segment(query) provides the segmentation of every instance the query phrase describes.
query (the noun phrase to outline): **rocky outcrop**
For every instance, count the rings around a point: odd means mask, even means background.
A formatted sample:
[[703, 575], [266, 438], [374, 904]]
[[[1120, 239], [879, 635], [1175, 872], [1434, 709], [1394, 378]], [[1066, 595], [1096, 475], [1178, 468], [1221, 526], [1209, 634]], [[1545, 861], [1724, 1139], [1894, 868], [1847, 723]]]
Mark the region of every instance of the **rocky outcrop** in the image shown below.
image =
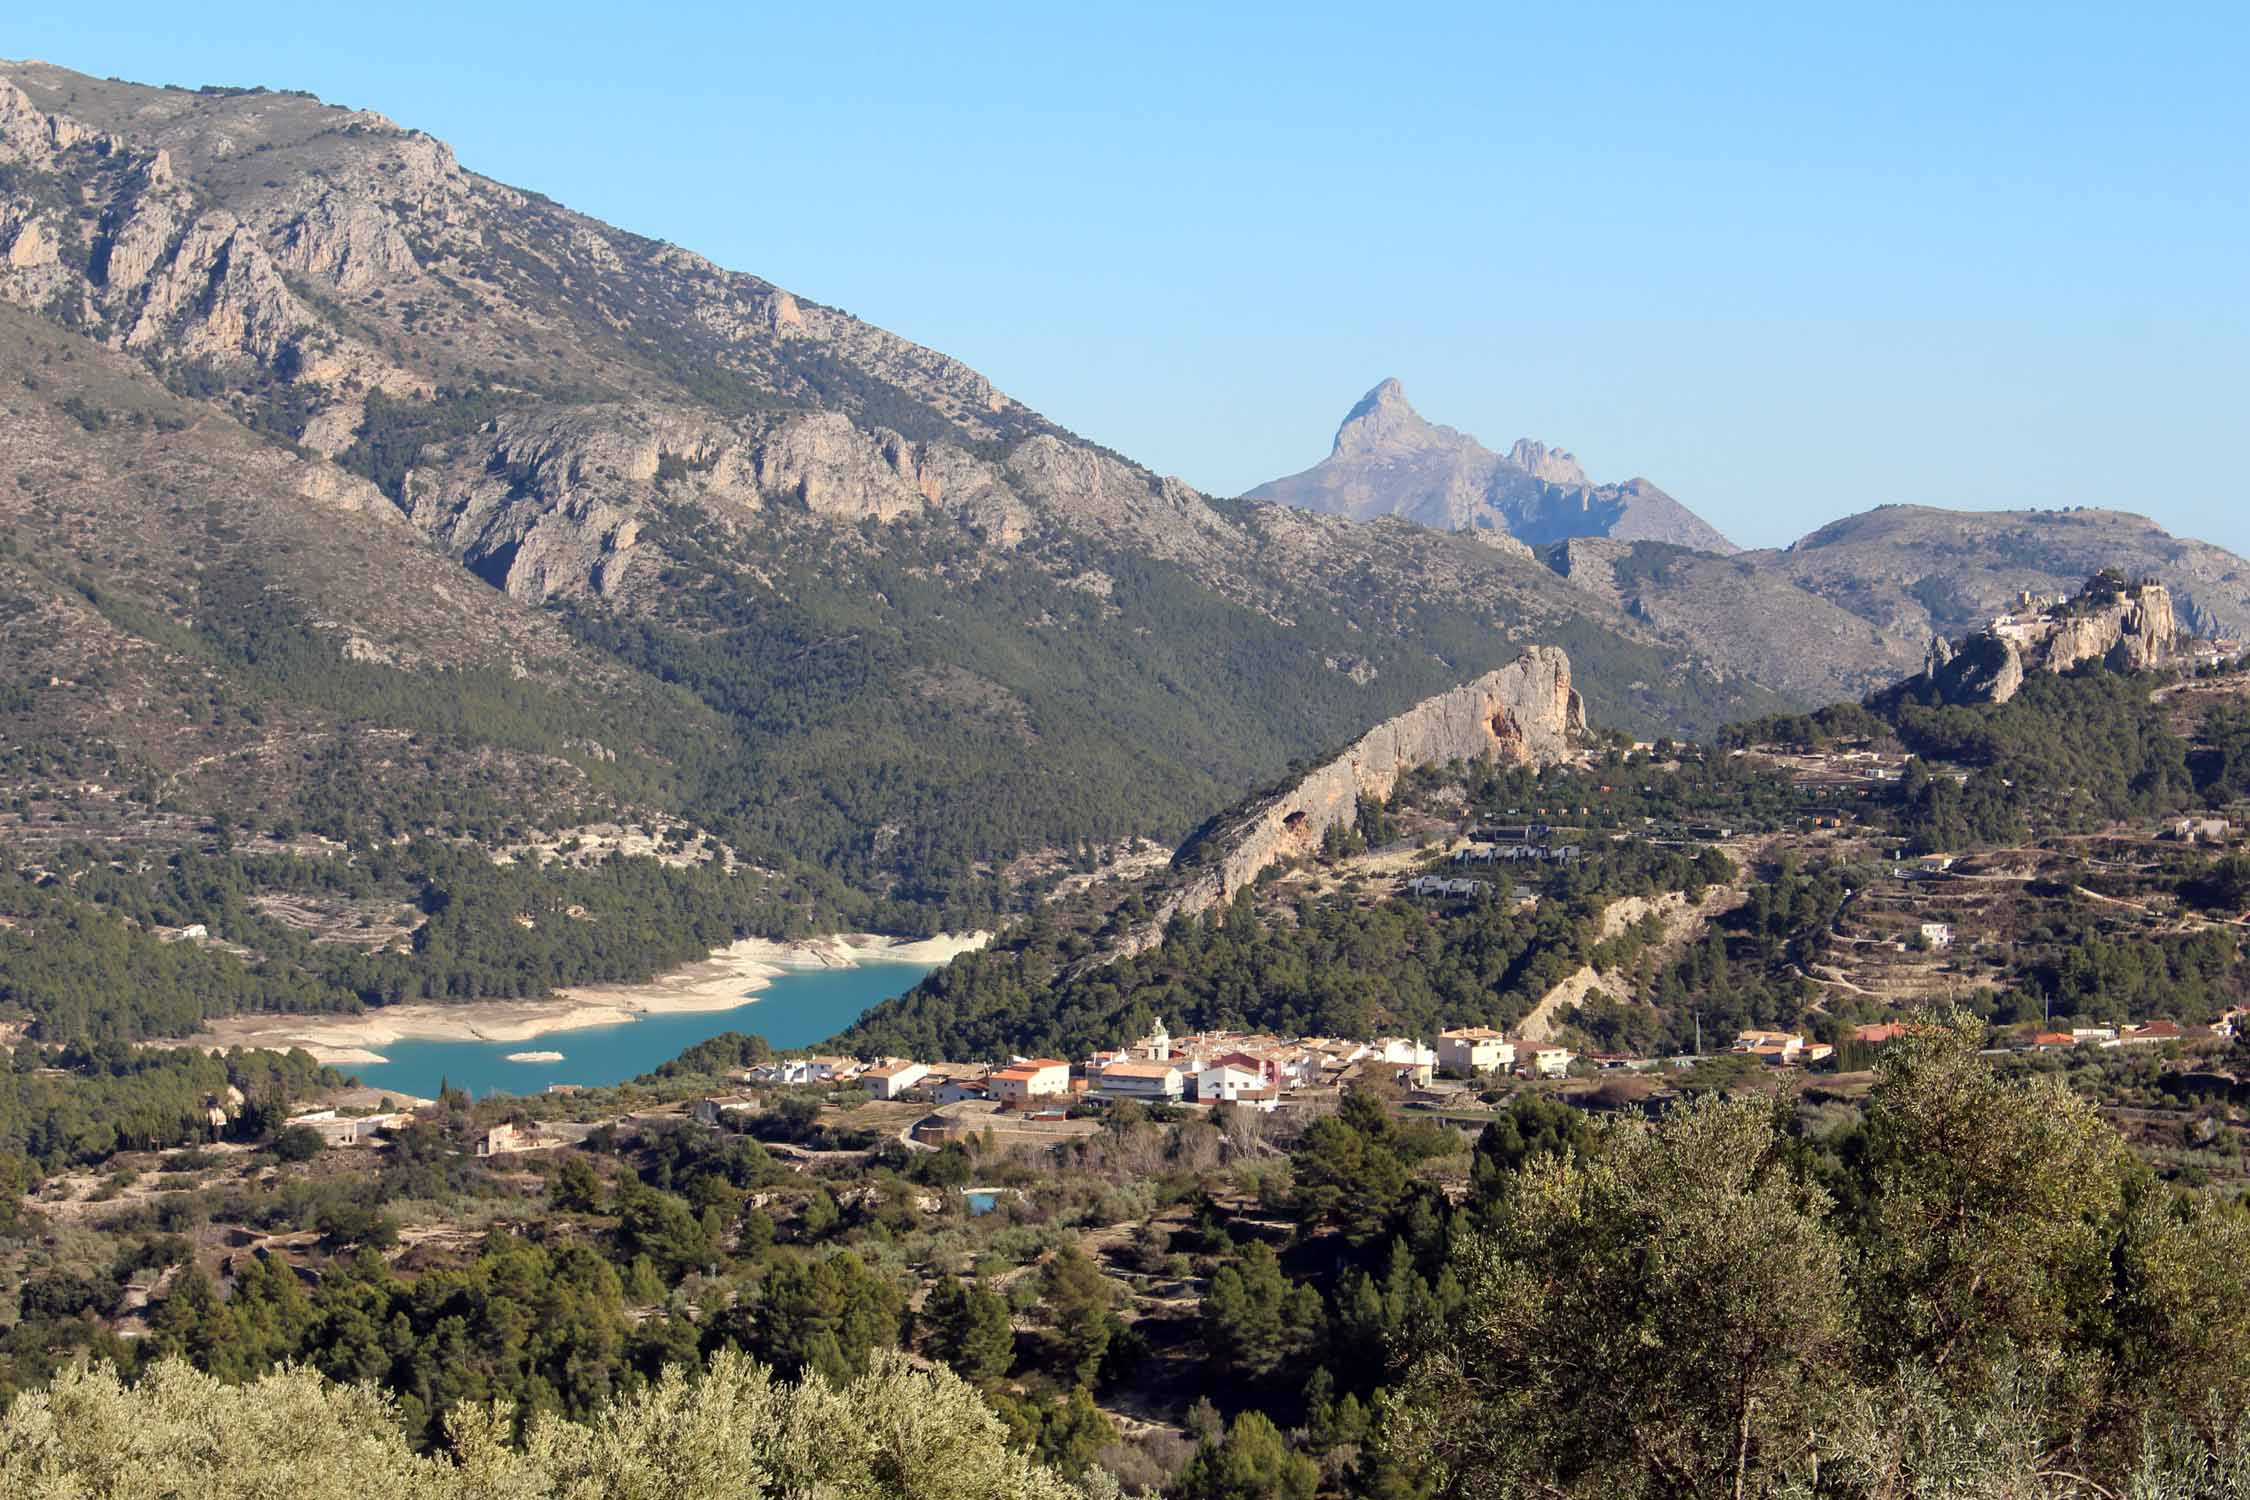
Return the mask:
[[1510, 664], [1426, 701], [1370, 730], [1340, 755], [1307, 772], [1286, 788], [1217, 820], [1182, 847], [1173, 862], [1182, 884], [1159, 905], [1154, 923], [1128, 941], [1125, 952], [1138, 951], [1160, 940], [1164, 925], [1175, 915], [1193, 916], [1227, 902], [1276, 862], [1316, 852], [1331, 829], [1355, 822], [1363, 799], [1386, 799], [1401, 775], [1418, 767], [1482, 760], [1508, 765], [1547, 766], [1564, 760], [1588, 729], [1582, 702], [1572, 685], [1569, 657], [1560, 648], [1537, 645]]
[[1507, 455], [1507, 460], [1545, 483], [1571, 489], [1591, 489], [1594, 485], [1572, 454], [1526, 438], [1517, 440]]
[[105, 342], [171, 363], [207, 363], [217, 368], [253, 366], [305, 386], [373, 385], [399, 392], [416, 386], [370, 349], [342, 337], [286, 283], [283, 265], [331, 270], [366, 286], [411, 258], [394, 229], [383, 235], [378, 216], [327, 195], [325, 216], [307, 215], [280, 244], [280, 259], [255, 228], [177, 176], [169, 151], [92, 128], [62, 113], [43, 111], [20, 87], [0, 77], [0, 161], [18, 169], [0, 189], [0, 297], [40, 311], [62, 309]]
[[1329, 457], [1313, 469], [1257, 487], [1248, 496], [1361, 519], [1394, 514], [1441, 530], [1503, 533], [1533, 547], [1575, 536], [1662, 541], [1726, 555], [1736, 550], [1724, 537], [1645, 479], [1601, 487], [1593, 484], [1572, 454], [1521, 438], [1503, 455], [1492, 453], [1467, 434], [1429, 422], [1414, 411], [1397, 379], [1385, 379], [1355, 405], [1339, 427]]
[[1898, 693], [1950, 704], [2007, 703], [2033, 672], [2062, 673], [2091, 661], [2121, 672], [2153, 670], [2174, 664], [2193, 638], [2179, 621], [2168, 589], [2152, 580], [2128, 584], [2120, 573], [2106, 572], [2089, 581], [2082, 593], [2068, 600], [2020, 598], [2016, 606], [1951, 647], [1941, 638], [1933, 641], [1923, 673], [1899, 687]]
[[2190, 636], [2180, 625], [2168, 590], [2154, 582], [2114, 594], [2097, 584], [2076, 602], [2082, 608], [2065, 612], [2045, 629], [2043, 642], [2033, 633], [2038, 666], [2051, 673], [2062, 673], [2084, 662], [2100, 660], [2117, 670], [2139, 671], [2168, 666], [2187, 644]]
[[419, 265], [393, 216], [377, 204], [340, 192], [324, 191], [281, 231], [277, 253], [283, 266], [326, 280], [341, 291], [354, 294], [419, 273]]

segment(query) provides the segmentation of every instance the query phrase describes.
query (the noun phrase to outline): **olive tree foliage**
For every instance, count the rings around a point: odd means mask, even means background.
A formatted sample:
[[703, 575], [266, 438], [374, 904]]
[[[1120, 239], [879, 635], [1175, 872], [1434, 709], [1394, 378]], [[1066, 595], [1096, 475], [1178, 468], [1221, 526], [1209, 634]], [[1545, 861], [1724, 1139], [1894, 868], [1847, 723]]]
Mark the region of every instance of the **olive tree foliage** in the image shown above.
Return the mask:
[[2139, 1428], [2124, 1463], [2112, 1467], [2053, 1439], [2053, 1407], [2069, 1395], [2052, 1359], [2025, 1361], [2010, 1357], [1995, 1367], [1984, 1391], [1965, 1398], [1928, 1366], [1908, 1367], [1876, 1390], [1847, 1392], [1831, 1406], [1806, 1459], [1775, 1492], [1777, 1500], [2231, 1500], [2250, 1493], [2250, 1426], [2152, 1418]]
[[1485, 1233], [1471, 1238], [1456, 1262], [1469, 1298], [1461, 1323], [1418, 1353], [1408, 1385], [1389, 1400], [1384, 1434], [1391, 1452], [1418, 1458], [1439, 1493], [1469, 1497], [1526, 1495], [1677, 1496], [1735, 1494], [1797, 1456], [1825, 1366], [1843, 1336], [1842, 1245], [1824, 1222], [1825, 1196], [1793, 1174], [1773, 1107], [1708, 1098], [1674, 1109], [1654, 1131], [1624, 1121], [1603, 1126], [1587, 1156], [1539, 1156], [1518, 1171]]
[[655, 1384], [585, 1423], [542, 1414], [513, 1445], [509, 1413], [498, 1406], [464, 1410], [451, 1422], [452, 1457], [415, 1455], [388, 1401], [370, 1389], [334, 1385], [307, 1368], [286, 1369], [245, 1386], [226, 1386], [176, 1360], [161, 1361], [129, 1389], [105, 1366], [66, 1372], [48, 1391], [24, 1396], [0, 1420], [0, 1491], [15, 1500], [315, 1500], [605, 1500], [751, 1500], [811, 1494], [834, 1500], [1115, 1500], [1115, 1489], [1098, 1473], [1073, 1484], [1007, 1447], [1005, 1429], [972, 1387], [946, 1371], [918, 1371], [894, 1353], [877, 1356], [866, 1375], [840, 1387], [815, 1378], [789, 1385], [738, 1353], [722, 1353], [700, 1374], [671, 1369]]
[[2064, 1341], [2076, 1310], [2101, 1303], [2110, 1278], [2109, 1227], [2121, 1210], [2130, 1153], [2113, 1128], [2057, 1077], [2024, 1084], [2004, 1081], [1973, 1055], [1977, 1035], [1967, 1026], [1927, 1026], [1887, 1048], [1867, 1110], [1869, 1193], [1866, 1222], [1859, 1230], [1867, 1255], [1859, 1277], [1873, 1356], [1888, 1366], [1917, 1361], [1970, 1378], [2011, 1349], [2052, 1346]]
[[390, 1401], [368, 1387], [333, 1385], [309, 1369], [291, 1369], [242, 1387], [229, 1386], [176, 1358], [155, 1364], [135, 1387], [126, 1388], [108, 1364], [59, 1374], [47, 1391], [21, 1395], [0, 1420], [0, 1493], [22, 1500], [231, 1500], [290, 1495], [319, 1500], [378, 1495], [390, 1500], [450, 1500], [461, 1493], [458, 1476], [447, 1463], [414, 1454]]
[[1409, 1378], [1383, 1399], [1376, 1458], [1423, 1474], [1437, 1496], [1716, 1500], [2202, 1500], [2250, 1494], [2250, 1211], [2161, 1184], [2088, 1104], [2048, 1081], [2005, 1081], [1977, 1052], [1979, 1030], [1930, 1020], [1885, 1053], [1857, 1142], [1831, 1165], [1793, 1136], [1789, 1111], [1772, 1103], [1700, 1099], [1649, 1123], [1612, 1121], [1575, 1146], [1491, 1175], [1486, 1232], [1465, 1237], [1452, 1266], [1467, 1294], [1463, 1314], [1410, 1349]]

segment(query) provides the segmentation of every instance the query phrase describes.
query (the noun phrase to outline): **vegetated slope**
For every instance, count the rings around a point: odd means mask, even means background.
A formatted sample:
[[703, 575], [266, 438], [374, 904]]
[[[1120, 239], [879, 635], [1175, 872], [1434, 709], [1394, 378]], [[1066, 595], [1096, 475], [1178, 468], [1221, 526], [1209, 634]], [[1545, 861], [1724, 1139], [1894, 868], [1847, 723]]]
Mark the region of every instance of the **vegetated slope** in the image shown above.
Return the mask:
[[[2241, 813], [2250, 748], [2240, 664], [2177, 677], [2165, 591], [2103, 573], [2034, 632], [2041, 652], [2006, 700], [1953, 702], [1925, 675], [1860, 703], [1729, 726], [1720, 749], [1594, 743], [1570, 757], [1431, 756], [1308, 837], [1281, 839], [1254, 815], [1292, 806], [1288, 791], [1256, 797], [1212, 828], [1254, 835], [1256, 880], [1226, 884], [1227, 905], [1182, 906], [1181, 882], [1200, 862], [1186, 849], [1172, 870], [1074, 894], [863, 1018], [843, 1040], [873, 1051], [956, 1057], [1122, 1044], [1157, 1014], [1186, 1022], [1365, 1036], [1375, 1029], [1520, 1022], [1536, 999], [1583, 962], [1621, 981], [1562, 1017], [1581, 1041], [1612, 1049], [1685, 1048], [1704, 1028], [1720, 1043], [1741, 1027], [1884, 1019], [1894, 987], [1868, 988], [1832, 977], [1874, 949], [1903, 951], [1917, 924], [1903, 915], [1845, 940], [1846, 908], [1953, 915], [1948, 893], [1891, 892], [1898, 852], [1967, 854], [2032, 845], [2024, 874], [1990, 876], [2014, 886], [1973, 891], [1977, 920], [1962, 919], [1963, 962], [1949, 976], [1914, 967], [1915, 995], [1950, 994], [2003, 1024], [2076, 1011], [2092, 1020], [2210, 1020], [2242, 977], [2243, 953], [2230, 926], [2197, 920], [2195, 907], [2237, 916], [2250, 900], [2250, 861], [2157, 841], [2155, 820], [2192, 811]], [[1748, 862], [1750, 899], [1680, 946], [1640, 922], [1619, 933], [1602, 922], [1614, 899], [1732, 882], [1734, 859]], [[1443, 865], [1454, 840], [1533, 821], [1548, 825], [1522, 841], [1577, 849], [1572, 860]], [[1483, 877], [1487, 886], [1469, 899], [1410, 900], [1402, 881], [1415, 870]], [[2131, 892], [2108, 913], [2076, 898], [2086, 888]], [[1528, 912], [1505, 900], [1520, 879], [1544, 898]], [[1387, 844], [1382, 860], [1357, 864], [1352, 854]]]
[[1627, 613], [1645, 628], [1805, 702], [1862, 695], [1894, 681], [1920, 664], [1928, 641], [1905, 630], [1883, 627], [1801, 586], [1753, 552], [1723, 557], [1667, 543], [1575, 538], [1540, 549], [1541, 559], [1575, 586]]
[[130, 800], [144, 834], [178, 814], [257, 810], [344, 832], [362, 812], [378, 826], [415, 819], [457, 831], [473, 803], [492, 821], [554, 827], [576, 809], [666, 798], [683, 756], [726, 754], [729, 730], [701, 707], [578, 646], [556, 622], [466, 578], [358, 476], [268, 443], [227, 416], [163, 389], [138, 362], [91, 345], [15, 307], [0, 308], [0, 611], [0, 755], [9, 769], [17, 834], [63, 818], [60, 801], [29, 815], [24, 799], [66, 798], [79, 808]]
[[[362, 549], [378, 572], [393, 550], [427, 560], [425, 538], [485, 583], [549, 617], [610, 667], [562, 674], [666, 741], [638, 792], [653, 807], [706, 825], [761, 862], [813, 858], [868, 890], [968, 917], [1007, 900], [999, 872], [1012, 859], [1144, 834], [1176, 838], [1250, 782], [1544, 639], [1570, 650], [1594, 713], [1635, 729], [1704, 726], [1783, 703], [1754, 681], [1684, 658], [1612, 608], [1591, 604], [1523, 556], [1395, 523], [1361, 528], [1270, 507], [1221, 505], [1064, 433], [956, 362], [772, 286], [463, 170], [443, 143], [374, 115], [264, 90], [143, 88], [28, 63], [0, 66], [0, 296], [142, 363], [200, 411], [263, 433], [274, 457], [364, 478], [353, 497], [413, 521]], [[399, 603], [337, 597], [319, 615], [341, 637], [382, 635], [358, 619]]]
[[2172, 536], [2143, 516], [2090, 507], [2048, 511], [1956, 511], [1923, 506], [1886, 506], [1824, 526], [1781, 552], [1749, 553], [1750, 563], [1777, 568], [1802, 587], [1832, 601], [1885, 631], [1927, 642], [1932, 637], [1958, 638], [2005, 611], [2019, 594], [2069, 594], [2105, 567], [2130, 577], [2151, 576], [2169, 589], [2183, 625], [2199, 636], [2237, 640], [2250, 639], [2250, 562], [2211, 544]]
[[1409, 404], [1397, 379], [1385, 379], [1355, 405], [1339, 427], [1329, 456], [1311, 469], [1258, 486], [1248, 496], [1361, 519], [1394, 514], [1443, 530], [1475, 529], [1495, 531], [1534, 546], [1569, 537], [1591, 536], [1668, 542], [1723, 553], [1735, 550], [1720, 533], [1645, 479], [1596, 486], [1572, 454], [1520, 438], [1505, 456], [1488, 451], [1470, 435], [1426, 421]]

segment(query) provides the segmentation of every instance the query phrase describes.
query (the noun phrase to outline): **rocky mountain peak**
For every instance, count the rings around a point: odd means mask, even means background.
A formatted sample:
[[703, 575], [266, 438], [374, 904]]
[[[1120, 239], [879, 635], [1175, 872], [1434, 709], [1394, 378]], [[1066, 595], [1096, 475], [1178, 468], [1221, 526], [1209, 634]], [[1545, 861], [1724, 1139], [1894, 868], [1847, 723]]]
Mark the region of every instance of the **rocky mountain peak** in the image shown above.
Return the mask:
[[1726, 555], [1737, 550], [1721, 534], [1653, 485], [1637, 480], [1624, 485], [1594, 485], [1571, 453], [1522, 438], [1504, 455], [1488, 450], [1467, 433], [1430, 422], [1414, 410], [1397, 379], [1385, 379], [1355, 403], [1338, 430], [1330, 455], [1312, 468], [1250, 489], [1247, 497], [1363, 520], [1392, 515], [1445, 531], [1502, 534], [1531, 547], [1580, 536], [1664, 542]]
[[1507, 454], [1507, 460], [1544, 482], [1566, 488], [1591, 488], [1592, 484], [1573, 454], [1527, 438], [1519, 438]]
[[1412, 452], [1453, 445], [1465, 441], [1458, 432], [1426, 422], [1408, 402], [1401, 383], [1395, 377], [1382, 380], [1353, 406], [1338, 429], [1331, 456]]

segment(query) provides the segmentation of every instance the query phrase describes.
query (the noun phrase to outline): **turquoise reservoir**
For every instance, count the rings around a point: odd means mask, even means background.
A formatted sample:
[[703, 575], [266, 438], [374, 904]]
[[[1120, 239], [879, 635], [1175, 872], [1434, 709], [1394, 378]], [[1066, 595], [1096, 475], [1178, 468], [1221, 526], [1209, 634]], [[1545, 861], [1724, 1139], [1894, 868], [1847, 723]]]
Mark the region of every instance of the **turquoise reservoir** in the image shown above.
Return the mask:
[[[849, 968], [789, 970], [773, 978], [747, 1003], [734, 1009], [644, 1016], [622, 1025], [554, 1032], [517, 1042], [403, 1040], [379, 1046], [387, 1062], [344, 1067], [367, 1085], [429, 1099], [445, 1081], [479, 1096], [494, 1093], [537, 1094], [553, 1082], [606, 1087], [645, 1074], [699, 1042], [730, 1031], [762, 1035], [777, 1049], [807, 1047], [838, 1034], [872, 1006], [910, 990], [932, 967], [923, 964], [871, 963]], [[508, 1053], [560, 1052], [562, 1061], [512, 1062]]]

